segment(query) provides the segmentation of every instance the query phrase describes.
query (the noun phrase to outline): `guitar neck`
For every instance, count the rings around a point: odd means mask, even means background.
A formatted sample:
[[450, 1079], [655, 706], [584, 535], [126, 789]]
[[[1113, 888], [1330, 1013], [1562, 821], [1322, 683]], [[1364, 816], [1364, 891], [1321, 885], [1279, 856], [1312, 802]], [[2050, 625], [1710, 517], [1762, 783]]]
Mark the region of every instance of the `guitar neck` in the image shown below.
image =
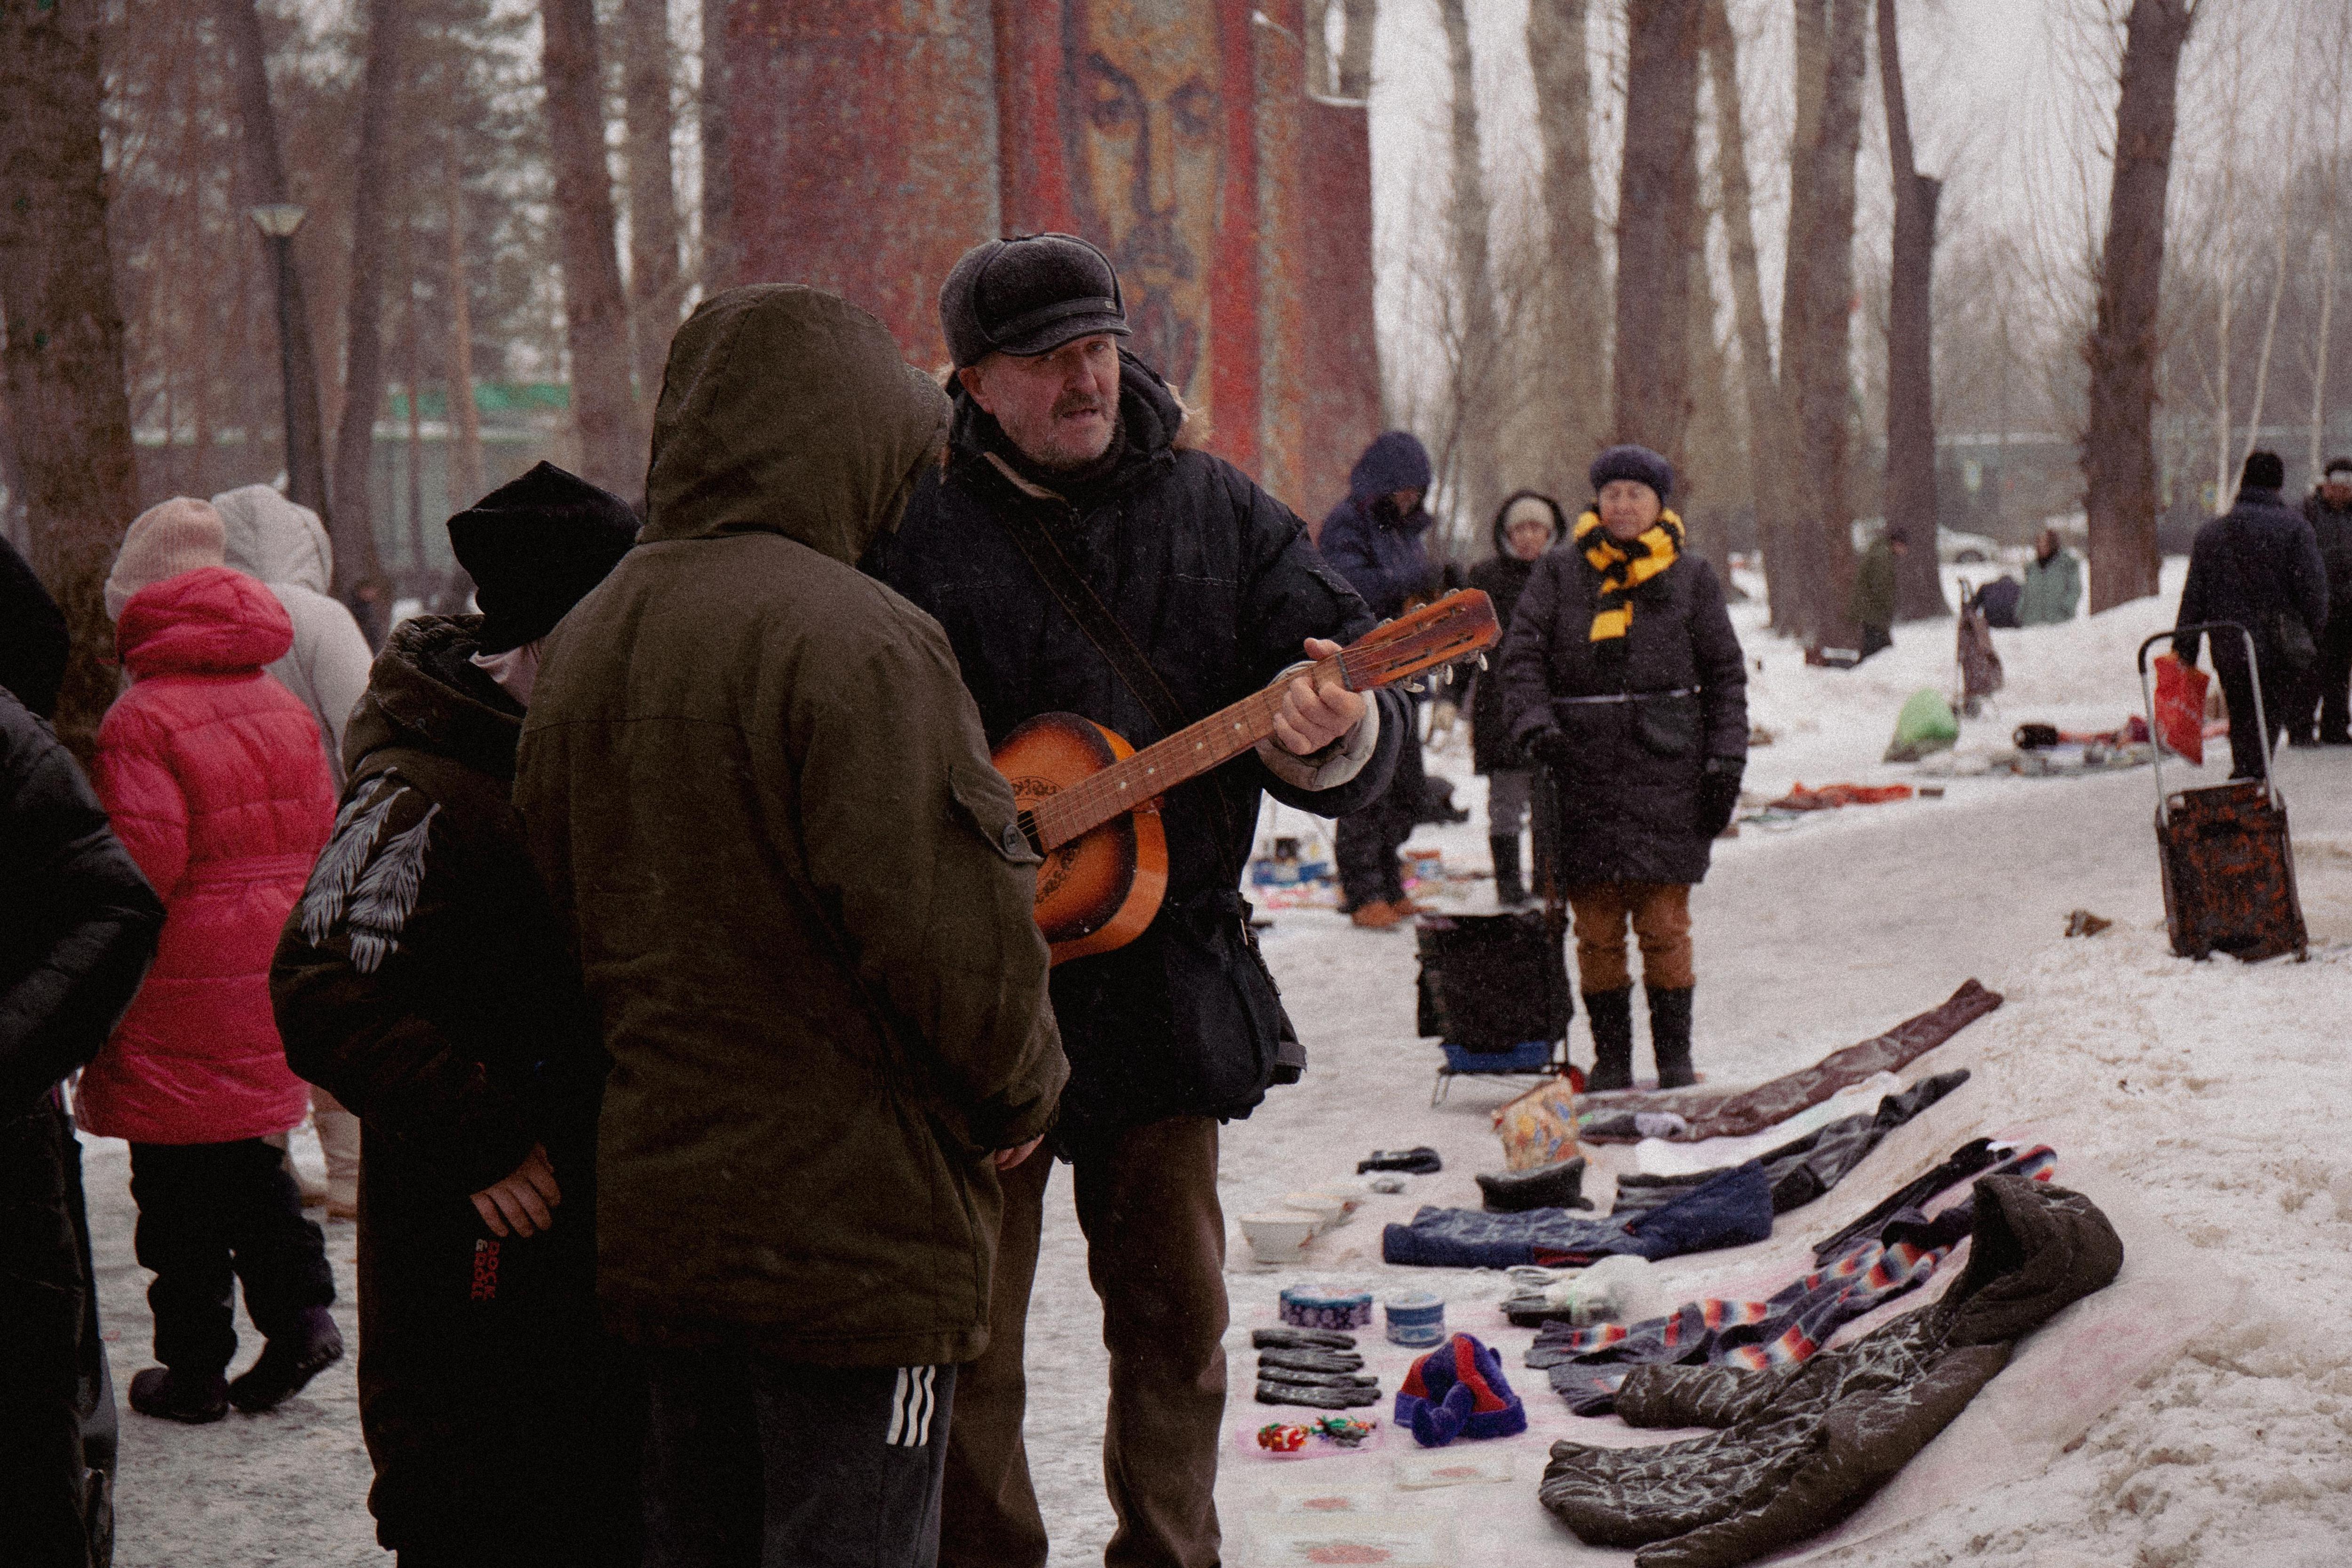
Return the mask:
[[[1286, 682], [1254, 694], [1142, 749], [1032, 806], [1030, 815], [1040, 847], [1050, 851], [1252, 749], [1275, 732], [1274, 721], [1281, 707]], [[1345, 653], [1322, 661], [1301, 676], [1321, 683], [1335, 676], [1345, 679]]]

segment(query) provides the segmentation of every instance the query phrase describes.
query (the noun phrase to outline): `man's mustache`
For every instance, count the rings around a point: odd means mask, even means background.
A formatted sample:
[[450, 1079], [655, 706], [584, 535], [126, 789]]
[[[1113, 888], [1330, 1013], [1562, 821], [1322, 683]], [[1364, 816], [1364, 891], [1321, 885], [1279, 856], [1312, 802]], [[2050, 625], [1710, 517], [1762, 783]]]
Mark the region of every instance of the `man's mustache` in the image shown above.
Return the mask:
[[1084, 413], [1108, 413], [1108, 405], [1100, 397], [1088, 394], [1066, 394], [1053, 407], [1052, 416], [1057, 418], [1069, 416]]

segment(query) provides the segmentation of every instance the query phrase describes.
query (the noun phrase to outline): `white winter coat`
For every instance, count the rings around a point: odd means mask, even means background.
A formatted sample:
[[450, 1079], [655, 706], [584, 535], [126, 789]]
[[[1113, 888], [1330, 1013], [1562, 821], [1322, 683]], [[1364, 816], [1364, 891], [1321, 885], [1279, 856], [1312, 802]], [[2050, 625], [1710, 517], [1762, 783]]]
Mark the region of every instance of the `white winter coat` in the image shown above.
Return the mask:
[[290, 501], [268, 484], [250, 484], [212, 498], [225, 525], [225, 564], [267, 584], [294, 623], [294, 640], [289, 652], [266, 668], [310, 708], [319, 725], [338, 788], [343, 784], [342, 737], [349, 716], [366, 689], [373, 655], [351, 611], [328, 595], [332, 574], [331, 545], [325, 527], [314, 510]]

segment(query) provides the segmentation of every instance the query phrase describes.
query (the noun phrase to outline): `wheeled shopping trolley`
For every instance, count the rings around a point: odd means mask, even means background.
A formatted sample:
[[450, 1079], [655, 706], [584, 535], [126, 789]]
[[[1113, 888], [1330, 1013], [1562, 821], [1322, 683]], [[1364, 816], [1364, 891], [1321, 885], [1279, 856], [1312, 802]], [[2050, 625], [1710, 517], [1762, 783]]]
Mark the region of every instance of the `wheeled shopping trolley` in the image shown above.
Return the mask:
[[2242, 638], [2265, 756], [2262, 777], [2168, 794], [2162, 774], [2164, 747], [2159, 739], [2154, 748], [2158, 804], [2155, 823], [2168, 933], [2176, 955], [2202, 960], [2219, 950], [2248, 963], [2287, 953], [2305, 956], [2308, 940], [2296, 887], [2286, 807], [2273, 775], [2253, 639], [2244, 627], [2231, 621], [2184, 626], [2149, 637], [2139, 646], [2137, 661], [2151, 736], [2158, 736], [2148, 649], [2186, 631]]

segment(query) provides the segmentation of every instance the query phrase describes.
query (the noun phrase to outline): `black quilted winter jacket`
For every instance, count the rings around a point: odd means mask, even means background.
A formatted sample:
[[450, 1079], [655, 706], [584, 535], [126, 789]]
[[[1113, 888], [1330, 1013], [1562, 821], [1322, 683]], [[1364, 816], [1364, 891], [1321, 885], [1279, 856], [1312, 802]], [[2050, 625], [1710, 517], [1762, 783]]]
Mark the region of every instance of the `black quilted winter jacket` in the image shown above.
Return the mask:
[[1538, 1497], [1588, 1544], [1637, 1549], [1636, 1568], [1732, 1568], [1818, 1534], [1851, 1514], [1933, 1439], [2006, 1364], [2014, 1343], [2074, 1301], [2105, 1287], [2120, 1270], [2124, 1247], [2105, 1215], [2083, 1195], [2026, 1178], [1993, 1175], [1977, 1181], [1970, 1256], [1964, 1274], [1939, 1300], [1794, 1367], [1756, 1373], [1726, 1366], [1643, 1365], [1630, 1373], [1617, 1396], [1616, 1413], [1636, 1427], [1718, 1427], [1708, 1436], [1650, 1447], [1612, 1448], [1555, 1443]]

